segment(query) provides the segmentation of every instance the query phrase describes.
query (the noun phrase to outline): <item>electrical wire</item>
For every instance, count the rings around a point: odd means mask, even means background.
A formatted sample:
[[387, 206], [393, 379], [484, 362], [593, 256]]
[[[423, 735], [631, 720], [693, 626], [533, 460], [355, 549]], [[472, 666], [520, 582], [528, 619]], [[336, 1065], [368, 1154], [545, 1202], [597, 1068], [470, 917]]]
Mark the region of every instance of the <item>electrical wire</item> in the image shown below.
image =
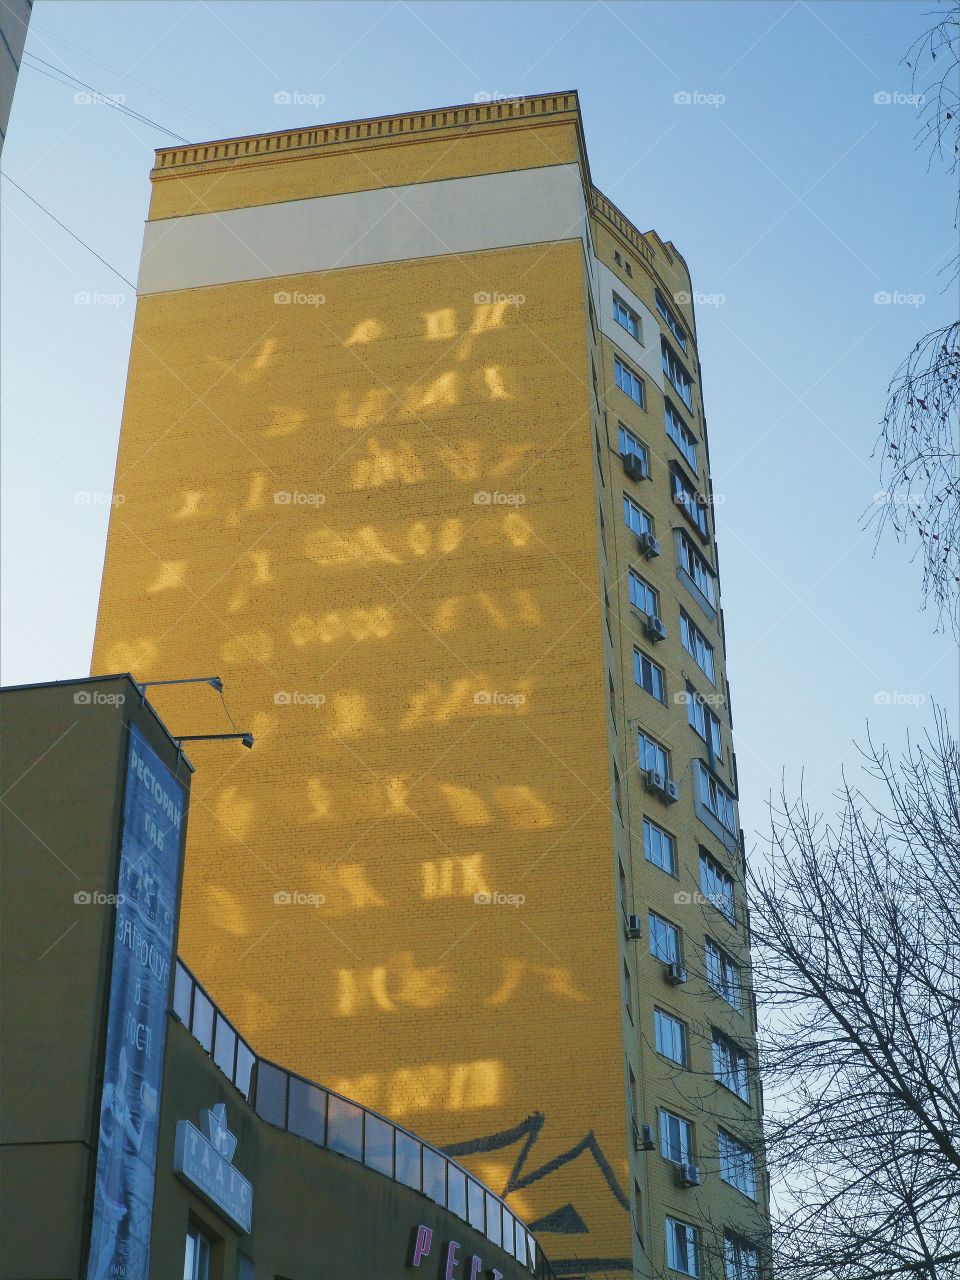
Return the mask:
[[[146, 124], [189, 146], [189, 140], [148, 117], [128, 107], [114, 98], [101, 92], [64, 69], [30, 52], [23, 56], [33, 61], [24, 61], [22, 65], [72, 88], [80, 87], [90, 92], [97, 103], [111, 107], [137, 122]], [[57, 73], [53, 76], [50, 71], [43, 71], [41, 67], [32, 64], [39, 63]]]
[[86, 249], [114, 274], [136, 292], [136, 286], [69, 228], [57, 218], [42, 204], [31, 195], [8, 175], [0, 170], [0, 174], [28, 199], [50, 218], [69, 235]]

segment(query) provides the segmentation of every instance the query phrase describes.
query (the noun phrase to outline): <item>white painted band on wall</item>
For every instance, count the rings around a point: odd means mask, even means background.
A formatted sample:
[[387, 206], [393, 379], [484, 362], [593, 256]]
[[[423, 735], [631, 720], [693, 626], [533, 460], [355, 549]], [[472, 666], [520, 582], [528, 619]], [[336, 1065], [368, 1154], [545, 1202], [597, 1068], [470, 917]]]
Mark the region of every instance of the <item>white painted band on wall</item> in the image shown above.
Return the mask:
[[155, 221], [146, 224], [138, 287], [140, 295], [357, 266], [574, 239], [590, 244], [580, 169], [575, 163], [306, 199]]

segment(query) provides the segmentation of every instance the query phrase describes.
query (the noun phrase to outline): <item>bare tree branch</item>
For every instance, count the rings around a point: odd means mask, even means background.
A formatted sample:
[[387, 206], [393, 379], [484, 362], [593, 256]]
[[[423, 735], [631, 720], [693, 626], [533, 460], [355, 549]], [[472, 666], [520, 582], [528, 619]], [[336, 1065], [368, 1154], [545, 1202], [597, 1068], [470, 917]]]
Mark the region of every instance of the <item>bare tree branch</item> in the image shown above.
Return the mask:
[[779, 1206], [774, 1232], [779, 1280], [885, 1280], [890, 1277], [956, 1280], [960, 1269], [960, 757], [944, 713], [936, 711], [932, 730], [898, 762], [868, 739], [861, 786], [844, 781], [837, 818], [829, 824], [804, 801], [783, 796], [773, 812], [770, 867], [755, 879], [752, 910], [756, 987], [768, 1011], [761, 1049], [761, 1069], [772, 1105], [765, 1122], [770, 1168], [791, 1191], [790, 1203]]

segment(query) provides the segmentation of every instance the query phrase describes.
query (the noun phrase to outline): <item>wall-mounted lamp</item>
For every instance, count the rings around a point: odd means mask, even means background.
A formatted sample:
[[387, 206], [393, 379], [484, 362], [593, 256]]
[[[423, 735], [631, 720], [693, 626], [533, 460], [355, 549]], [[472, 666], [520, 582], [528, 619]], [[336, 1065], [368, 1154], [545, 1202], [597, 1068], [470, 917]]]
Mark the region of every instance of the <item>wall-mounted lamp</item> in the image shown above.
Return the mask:
[[239, 739], [245, 747], [252, 749], [254, 745], [254, 738], [251, 732], [237, 732], [235, 733], [213, 734], [206, 734], [174, 736], [174, 740], [180, 747], [184, 742], [195, 741], [229, 740]]

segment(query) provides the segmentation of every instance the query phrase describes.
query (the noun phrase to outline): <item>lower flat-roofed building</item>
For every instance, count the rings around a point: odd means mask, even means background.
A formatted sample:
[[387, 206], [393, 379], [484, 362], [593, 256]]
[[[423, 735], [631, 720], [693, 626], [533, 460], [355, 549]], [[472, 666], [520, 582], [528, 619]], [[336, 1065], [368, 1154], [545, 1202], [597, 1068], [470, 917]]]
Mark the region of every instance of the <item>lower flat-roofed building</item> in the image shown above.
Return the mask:
[[417, 1275], [435, 1280], [550, 1280], [552, 1273], [531, 1233], [500, 1199], [454, 1160], [385, 1117], [258, 1056], [175, 954], [192, 766], [130, 676], [5, 689], [2, 697], [5, 786], [2, 947], [4, 1040], [0, 1273], [6, 1280], [377, 1280]]

